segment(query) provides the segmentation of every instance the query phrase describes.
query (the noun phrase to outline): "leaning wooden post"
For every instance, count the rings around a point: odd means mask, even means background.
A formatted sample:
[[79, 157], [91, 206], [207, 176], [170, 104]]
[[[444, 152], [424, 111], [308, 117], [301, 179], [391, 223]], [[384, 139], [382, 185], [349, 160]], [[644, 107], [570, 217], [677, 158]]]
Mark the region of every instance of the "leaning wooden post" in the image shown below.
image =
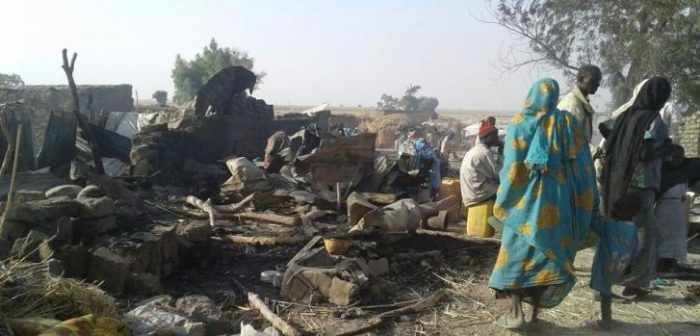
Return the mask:
[[1, 166], [0, 167], [0, 177], [4, 176], [6, 172], [10, 162], [11, 162], [9, 158], [13, 156], [14, 144], [11, 133], [6, 124], [5, 119], [5, 112], [7, 105], [5, 103], [0, 111], [0, 128], [1, 128], [7, 143], [7, 147], [5, 155]]
[[13, 202], [17, 169], [19, 158], [19, 148], [21, 145], [22, 127], [22, 123], [19, 123], [17, 130], [17, 134], [15, 142], [14, 157], [13, 165], [7, 199], [4, 211], [0, 220], [0, 234], [4, 234], [4, 228], [8, 213], [12, 208]]
[[85, 139], [91, 147], [92, 154], [96, 171], [99, 174], [105, 174], [105, 172], [98, 146], [94, 141], [89, 123], [81, 113], [79, 103], [79, 98], [76, 85], [73, 76], [75, 61], [77, 57], [77, 53], [73, 53], [70, 63], [68, 62], [67, 49], [62, 50], [63, 63], [62, 67], [66, 75], [73, 98], [73, 105], [74, 111], [79, 127], [83, 130]]

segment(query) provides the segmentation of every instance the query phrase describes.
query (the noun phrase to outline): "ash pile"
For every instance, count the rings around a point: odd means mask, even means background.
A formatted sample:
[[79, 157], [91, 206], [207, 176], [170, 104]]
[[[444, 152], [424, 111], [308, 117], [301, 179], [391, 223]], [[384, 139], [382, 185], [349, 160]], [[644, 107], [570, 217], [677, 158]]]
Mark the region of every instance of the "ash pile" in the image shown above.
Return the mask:
[[[436, 236], [466, 241], [481, 249], [497, 246], [498, 240], [471, 240], [447, 230], [449, 222], [459, 221], [461, 200], [454, 180], [445, 182], [439, 193], [432, 194], [426, 176], [403, 174], [396, 164], [375, 152], [376, 134], [370, 132], [349, 136], [334, 131], [328, 124], [329, 111], [319, 111], [289, 119], [275, 119], [272, 106], [249, 95], [256, 84], [255, 74], [241, 67], [230, 67], [217, 74], [202, 88], [191, 106], [174, 111], [136, 115], [125, 113], [51, 113], [39, 152], [35, 155], [32, 140], [32, 107], [19, 101], [3, 104], [2, 119], [4, 161], [1, 170], [0, 196], [3, 212], [0, 227], [0, 309], [14, 331], [19, 322], [46, 330], [61, 325], [91, 324], [108, 329], [115, 335], [153, 335], [172, 330], [180, 335], [226, 335], [251, 329], [250, 321], [257, 325], [270, 325], [284, 334], [297, 334], [299, 326], [285, 322], [269, 309], [271, 299], [345, 307], [391, 299], [393, 290], [383, 279], [402, 276], [445, 257], [441, 249], [418, 249], [410, 242]], [[44, 290], [28, 283], [49, 286], [57, 281], [71, 286], [70, 292], [90, 293], [91, 301], [63, 295], [64, 301], [49, 300], [44, 306], [57, 309], [19, 309], [26, 303], [9, 294]], [[405, 303], [406, 311], [425, 309], [440, 300], [444, 293], [437, 292], [426, 301]], [[253, 317], [239, 306], [246, 303], [260, 313]], [[375, 317], [388, 319], [403, 313], [390, 311]], [[69, 311], [60, 309], [68, 304], [75, 308]], [[39, 270], [27, 273], [28, 265]]]

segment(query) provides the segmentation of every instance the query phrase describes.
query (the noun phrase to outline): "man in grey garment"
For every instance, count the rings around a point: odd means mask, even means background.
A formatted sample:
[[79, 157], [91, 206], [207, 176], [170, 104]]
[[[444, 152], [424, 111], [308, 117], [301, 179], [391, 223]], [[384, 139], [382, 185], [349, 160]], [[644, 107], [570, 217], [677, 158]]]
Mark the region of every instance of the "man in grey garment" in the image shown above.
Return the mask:
[[588, 96], [596, 93], [602, 79], [602, 75], [601, 71], [597, 66], [591, 65], [584, 65], [579, 70], [576, 79], [576, 83], [570, 92], [561, 99], [557, 107], [559, 110], [571, 112], [578, 120], [583, 128], [585, 138], [590, 145], [593, 131], [593, 116], [595, 112], [590, 103]]

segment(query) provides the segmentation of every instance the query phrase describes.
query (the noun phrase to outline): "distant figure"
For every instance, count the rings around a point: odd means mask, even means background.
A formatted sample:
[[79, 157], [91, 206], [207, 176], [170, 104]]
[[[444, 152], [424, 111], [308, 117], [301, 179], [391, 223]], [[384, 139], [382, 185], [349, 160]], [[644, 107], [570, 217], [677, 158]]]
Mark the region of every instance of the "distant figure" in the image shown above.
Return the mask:
[[[486, 118], [486, 122], [487, 121], [489, 125], [496, 126], [496, 119], [494, 116], [490, 116]], [[478, 145], [480, 142], [480, 140], [478, 136], [475, 138], [474, 145], [474, 146]]]
[[657, 268], [658, 272], [682, 272], [686, 270], [678, 265], [687, 262], [687, 237], [688, 233], [687, 220], [687, 212], [684, 204], [688, 187], [696, 183], [700, 177], [700, 159], [686, 159], [683, 147], [674, 144], [669, 154], [664, 159], [661, 178], [659, 194], [655, 211], [656, 221], [660, 231], [659, 238], [658, 257]]
[[601, 71], [597, 66], [591, 65], [583, 65], [578, 71], [576, 78], [576, 83], [570, 92], [562, 98], [557, 107], [559, 110], [569, 112], [577, 118], [583, 128], [585, 138], [589, 144], [591, 141], [593, 127], [592, 129], [593, 116], [595, 112], [589, 101], [588, 96], [596, 93], [602, 79], [602, 75]]
[[[480, 142], [466, 153], [463, 159], [460, 169], [460, 185], [463, 203], [465, 207], [466, 215], [467, 220], [480, 227], [486, 226], [488, 217], [493, 214], [493, 206], [499, 184], [499, 175], [500, 167], [494, 159], [490, 148], [497, 146], [499, 141], [497, 128], [491, 124], [487, 120], [483, 120], [479, 132], [479, 136]], [[483, 205], [483, 203], [488, 203], [486, 208], [488, 209], [484, 216], [477, 216], [475, 211], [471, 211], [472, 207]]]
[[682, 122], [683, 117], [683, 113], [688, 109], [688, 105], [680, 104], [672, 100], [669, 100], [660, 111], [661, 117], [664, 122], [669, 130], [669, 136], [671, 140], [675, 143], [679, 143], [681, 139], [680, 138], [680, 125]]
[[450, 131], [446, 134], [441, 142], [440, 151], [443, 156], [447, 159], [449, 160], [450, 156], [454, 150], [456, 137], [454, 132]]
[[428, 184], [430, 190], [431, 198], [434, 198], [437, 194], [439, 190], [441, 182], [440, 162], [435, 152], [428, 142], [424, 139], [418, 139], [415, 143], [415, 148], [417, 161], [415, 166], [419, 169], [418, 176], [422, 181]]
[[467, 207], [489, 200], [495, 197], [499, 182], [499, 175], [500, 168], [493, 159], [490, 149], [498, 144], [498, 130], [492, 125], [483, 119], [479, 132], [480, 143], [468, 151], [463, 158], [460, 170], [460, 184], [463, 202], [466, 208]]
[[263, 166], [265, 172], [277, 174], [284, 165], [288, 163], [290, 150], [289, 151], [290, 144], [290, 140], [285, 131], [278, 131], [268, 138], [265, 150], [265, 154]]

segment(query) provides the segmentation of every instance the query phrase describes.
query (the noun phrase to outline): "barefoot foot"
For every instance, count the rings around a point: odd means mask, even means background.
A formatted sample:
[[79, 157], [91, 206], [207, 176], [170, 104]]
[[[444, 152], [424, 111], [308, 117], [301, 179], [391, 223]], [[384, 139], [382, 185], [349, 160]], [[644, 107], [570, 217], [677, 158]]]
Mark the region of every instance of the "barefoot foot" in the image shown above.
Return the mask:
[[613, 326], [612, 321], [598, 320], [593, 320], [585, 323], [583, 326], [587, 328], [600, 330], [607, 331], [611, 330]]
[[506, 329], [522, 329], [526, 324], [523, 315], [515, 316], [511, 311], [499, 317], [494, 323], [499, 326]]

